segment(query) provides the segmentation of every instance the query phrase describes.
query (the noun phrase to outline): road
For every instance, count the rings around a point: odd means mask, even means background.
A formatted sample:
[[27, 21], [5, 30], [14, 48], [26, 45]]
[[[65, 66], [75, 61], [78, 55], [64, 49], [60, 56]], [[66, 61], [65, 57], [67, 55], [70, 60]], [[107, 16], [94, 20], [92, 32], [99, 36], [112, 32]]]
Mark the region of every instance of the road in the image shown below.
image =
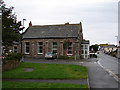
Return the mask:
[[100, 51], [98, 55], [98, 64], [111, 72], [117, 76], [119, 76], [118, 73], [120, 72], [118, 72], [120, 69], [120, 62], [118, 62], [118, 59], [109, 55], [107, 55]]

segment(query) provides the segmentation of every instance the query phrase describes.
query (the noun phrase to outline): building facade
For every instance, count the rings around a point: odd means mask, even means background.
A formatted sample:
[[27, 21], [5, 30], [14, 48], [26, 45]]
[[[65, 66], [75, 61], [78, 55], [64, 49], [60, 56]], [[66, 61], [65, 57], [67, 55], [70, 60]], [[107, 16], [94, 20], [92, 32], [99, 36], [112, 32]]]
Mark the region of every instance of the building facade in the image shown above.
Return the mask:
[[117, 46], [108, 44], [109, 45], [101, 46], [101, 50], [105, 53], [108, 53], [113, 52], [117, 50]]
[[[29, 25], [30, 25], [24, 33], [23, 32], [22, 38], [22, 42], [18, 44], [17, 43], [12, 47], [11, 48], [14, 53], [18, 53], [22, 52], [23, 53], [25, 57], [40, 58], [44, 58], [45, 54], [48, 52], [56, 53], [57, 55], [57, 57], [62, 56], [74, 56], [77, 58], [75, 59], [85, 58], [89, 58], [89, 44], [87, 43], [83, 43], [86, 41], [84, 40], [83, 39], [82, 26], [81, 22], [78, 24], [70, 24], [68, 23], [60, 25], [51, 25], [35, 26], [36, 25], [32, 26], [31, 22]], [[80, 47], [82, 46], [86, 45], [85, 46], [87, 45], [87, 48]], [[86, 53], [82, 53], [83, 50]], [[87, 50], [87, 54], [86, 52]]]

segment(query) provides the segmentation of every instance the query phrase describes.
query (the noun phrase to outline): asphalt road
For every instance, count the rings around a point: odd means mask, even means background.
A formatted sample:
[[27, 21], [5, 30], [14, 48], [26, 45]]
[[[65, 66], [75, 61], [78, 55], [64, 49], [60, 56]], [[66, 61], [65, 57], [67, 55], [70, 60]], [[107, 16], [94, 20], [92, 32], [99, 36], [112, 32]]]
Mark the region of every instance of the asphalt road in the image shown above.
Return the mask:
[[119, 76], [118, 74], [120, 73], [117, 71], [120, 71], [120, 63], [117, 58], [113, 57], [109, 55], [107, 55], [100, 51], [98, 55], [98, 64], [102, 66], [116, 75]]
[[88, 74], [89, 82], [91, 90], [95, 88], [103, 88], [101, 89], [106, 88], [118, 88], [118, 82], [110, 75], [109, 74], [109, 73], [104, 70], [98, 63], [92, 62], [84, 62], [86, 63], [82, 64], [88, 68]]

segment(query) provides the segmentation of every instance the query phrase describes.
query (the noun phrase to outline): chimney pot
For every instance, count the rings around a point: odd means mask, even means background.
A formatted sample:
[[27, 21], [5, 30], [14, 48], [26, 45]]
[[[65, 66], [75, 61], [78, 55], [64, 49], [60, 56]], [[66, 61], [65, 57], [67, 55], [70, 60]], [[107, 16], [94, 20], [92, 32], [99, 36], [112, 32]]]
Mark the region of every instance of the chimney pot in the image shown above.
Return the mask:
[[30, 20], [29, 27], [32, 26], [32, 22]]
[[68, 22], [66, 23], [65, 24], [65, 25], [69, 25], [69, 22]]

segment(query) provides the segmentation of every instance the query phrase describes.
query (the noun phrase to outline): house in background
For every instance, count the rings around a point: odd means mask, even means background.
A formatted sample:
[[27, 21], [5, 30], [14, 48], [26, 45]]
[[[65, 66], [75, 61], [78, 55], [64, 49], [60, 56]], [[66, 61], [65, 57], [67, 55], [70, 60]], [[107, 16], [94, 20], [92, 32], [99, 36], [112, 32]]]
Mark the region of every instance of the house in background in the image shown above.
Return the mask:
[[[16, 42], [14, 41], [12, 46], [7, 47], [9, 52], [17, 53], [21, 53], [21, 43], [20, 42]], [[6, 51], [5, 46], [2, 46], [2, 53], [5, 53]]]
[[106, 44], [100, 44], [99, 47], [100, 45], [99, 50], [103, 50], [105, 46], [108, 46], [107, 42]]
[[108, 44], [109, 45], [103, 46], [102, 45], [102, 50], [104, 53], [108, 53], [113, 52], [117, 50], [117, 46]]
[[[81, 22], [78, 24], [71, 24], [67, 23], [59, 25], [44, 25], [32, 26], [31, 22], [30, 25], [28, 28], [24, 33], [22, 39], [22, 53], [25, 54], [25, 57], [43, 58], [44, 58], [46, 52], [58, 53], [57, 54], [57, 56], [75, 56], [78, 58], [76, 59], [83, 58], [88, 58], [89, 56], [89, 52], [88, 54], [89, 48], [89, 41], [87, 41], [83, 40], [82, 26]], [[65, 43], [68, 42], [69, 40], [69, 42], [66, 49], [65, 48]]]

